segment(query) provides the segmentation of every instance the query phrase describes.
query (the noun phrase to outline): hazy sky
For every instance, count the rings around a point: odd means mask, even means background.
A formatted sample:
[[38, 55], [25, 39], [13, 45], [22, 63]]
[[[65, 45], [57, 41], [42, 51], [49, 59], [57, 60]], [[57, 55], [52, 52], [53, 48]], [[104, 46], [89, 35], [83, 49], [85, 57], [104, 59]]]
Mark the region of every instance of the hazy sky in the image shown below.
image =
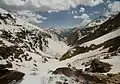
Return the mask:
[[99, 18], [97, 17], [104, 15], [102, 14], [107, 14], [111, 12], [113, 12], [120, 11], [120, 0], [0, 0], [0, 7], [7, 9], [7, 10], [16, 12], [19, 16], [23, 16], [27, 21], [40, 25], [44, 27], [50, 27], [61, 28], [65, 28], [79, 26], [83, 26], [90, 22], [92, 19]]

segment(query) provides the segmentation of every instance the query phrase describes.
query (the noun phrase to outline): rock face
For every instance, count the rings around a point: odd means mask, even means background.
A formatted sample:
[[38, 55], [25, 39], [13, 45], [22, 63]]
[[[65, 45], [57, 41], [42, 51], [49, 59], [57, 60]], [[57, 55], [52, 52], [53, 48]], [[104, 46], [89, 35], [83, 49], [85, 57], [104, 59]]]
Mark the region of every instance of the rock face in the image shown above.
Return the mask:
[[[66, 67], [60, 67], [62, 68], [57, 68], [54, 72], [53, 70], [53, 74], [56, 74], [54, 75], [59, 74], [63, 74], [68, 77], [72, 79], [71, 80], [74, 80], [71, 78], [75, 78], [73, 79], [76, 80], [77, 84], [120, 84], [120, 74], [119, 73], [117, 74], [110, 74], [110, 73], [106, 75], [100, 73], [96, 73], [90, 72], [82, 71], [82, 69], [74, 69], [74, 70], [70, 68]], [[56, 84], [63, 84], [61, 82], [57, 82]], [[69, 84], [68, 82], [67, 84]]]
[[[64, 54], [60, 59], [60, 61], [70, 58], [78, 54], [88, 52], [90, 48], [86, 46], [87, 47], [81, 46], [83, 47], [77, 46], [75, 46], [75, 47]], [[74, 51], [74, 49], [75, 49], [75, 50]]]
[[53, 70], [53, 74], [63, 74], [68, 77], [72, 76], [76, 75], [74, 76], [79, 76], [80, 73], [82, 73], [82, 69], [72, 69], [68, 67], [60, 67], [62, 68], [57, 68], [54, 72]]
[[55, 74], [64, 74], [66, 76], [70, 77], [71, 76], [73, 72], [70, 68], [66, 67], [61, 67], [63, 68], [58, 68], [52, 73]]
[[[76, 45], [81, 44], [85, 42], [87, 42], [102, 36], [108, 33], [117, 29], [120, 25], [119, 22], [120, 24], [120, 19], [119, 21], [120, 17], [120, 13], [114, 17], [109, 19], [102, 24], [97, 27], [95, 25], [92, 29], [93, 30], [88, 33], [85, 34], [87, 35], [83, 35], [83, 38], [77, 40], [75, 44]], [[91, 27], [89, 28], [90, 27], [86, 28], [82, 28], [84, 29], [79, 31], [82, 32], [80, 31], [88, 32], [86, 31], [91, 30]]]
[[0, 83], [3, 84], [7, 84], [13, 81], [17, 81], [22, 79], [25, 74], [17, 71], [10, 70], [4, 69], [5, 70], [0, 70], [0, 75], [1, 73], [0, 79]]
[[7, 84], [15, 80], [16, 81], [21, 80], [25, 74], [14, 70], [9, 70], [5, 68], [12, 68], [12, 64], [5, 64], [7, 65], [0, 64], [0, 83], [3, 84]]
[[[120, 36], [112, 38], [113, 39], [109, 39], [101, 43], [97, 44], [93, 43], [92, 45], [92, 43], [89, 45], [85, 44], [86, 42], [90, 43], [89, 42], [94, 40], [105, 35], [110, 33], [119, 29], [120, 25], [119, 22], [120, 24], [120, 12], [119, 14], [106, 20], [102, 23], [98, 25], [88, 26], [83, 27], [85, 28], [81, 28], [76, 31], [70, 36], [69, 36], [67, 40], [68, 40], [68, 44], [74, 46], [64, 54], [60, 59], [61, 60], [69, 59], [70, 58], [79, 54], [88, 52], [92, 50], [92, 51], [97, 49], [101, 47], [103, 47], [103, 49], [111, 47], [110, 48], [109, 50], [108, 53], [116, 51], [120, 46], [119, 44], [120, 40]], [[94, 24], [94, 21], [93, 22]]]
[[97, 72], [102, 73], [109, 72], [111, 68], [112, 65], [108, 64], [110, 63], [105, 63], [98, 60], [99, 59], [95, 59], [91, 61], [90, 67], [85, 69], [85, 71], [93, 72]]
[[9, 64], [5, 64], [4, 66], [4, 64], [0, 64], [0, 70], [7, 68], [12, 68], [12, 64], [10, 62]]
[[116, 74], [107, 74], [108, 78], [106, 84], [120, 84], [120, 73]]
[[72, 57], [76, 55], [84, 53], [95, 50], [101, 47], [103, 47], [102, 50], [108, 48], [109, 48], [108, 52], [106, 52], [112, 55], [112, 54], [110, 53], [114, 53], [113, 56], [115, 55], [116, 57], [115, 53], [116, 54], [117, 51], [118, 53], [120, 45], [119, 42], [120, 44], [120, 36], [118, 36], [112, 39], [110, 39], [102, 43], [95, 45], [97, 44], [92, 44], [89, 46], [79, 46], [79, 45], [74, 47], [65, 53], [60, 59], [60, 61], [71, 58]]

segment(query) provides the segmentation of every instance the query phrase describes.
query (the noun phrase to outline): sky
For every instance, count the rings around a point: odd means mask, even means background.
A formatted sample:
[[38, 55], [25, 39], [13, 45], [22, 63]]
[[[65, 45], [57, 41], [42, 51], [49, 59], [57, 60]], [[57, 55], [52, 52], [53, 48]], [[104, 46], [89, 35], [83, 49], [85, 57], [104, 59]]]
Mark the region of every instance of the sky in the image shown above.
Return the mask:
[[3, 8], [9, 11], [11, 11], [15, 13], [17, 13], [17, 15], [21, 16], [26, 20], [34, 24], [36, 24], [45, 28], [70, 28], [79, 26], [82, 27], [86, 25], [88, 23], [92, 21], [92, 20], [101, 16], [120, 11], [120, 0], [0, 0], [0, 8]]

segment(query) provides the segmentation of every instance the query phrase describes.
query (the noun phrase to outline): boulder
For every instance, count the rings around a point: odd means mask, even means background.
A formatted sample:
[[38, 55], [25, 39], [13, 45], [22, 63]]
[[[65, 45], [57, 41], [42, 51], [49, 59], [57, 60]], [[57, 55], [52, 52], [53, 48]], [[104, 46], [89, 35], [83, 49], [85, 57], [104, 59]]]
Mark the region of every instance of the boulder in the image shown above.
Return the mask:
[[[105, 75], [106, 74], [100, 73], [96, 73], [90, 72], [82, 71], [82, 69], [74, 69], [67, 67], [60, 67], [62, 68], [57, 68], [54, 72], [53, 70], [53, 74], [56, 74], [54, 75], [59, 74], [63, 74], [68, 77], [72, 80], [74, 80], [78, 83], [75, 84], [120, 84], [120, 73], [116, 74], [113, 74], [109, 73]], [[70, 84], [65, 82], [59, 81], [57, 81], [56, 84]]]
[[12, 68], [12, 64], [10, 63], [6, 64], [0, 64], [0, 70], [7, 68]]
[[85, 69], [85, 71], [93, 72], [104, 73], [108, 72], [112, 69], [111, 68], [112, 65], [108, 63], [102, 62], [97, 59], [95, 59], [91, 61], [90, 67]]
[[68, 77], [72, 76], [73, 74], [72, 75], [73, 71], [68, 67], [60, 67], [62, 68], [57, 68], [54, 72], [53, 70], [53, 74], [63, 74]]
[[[82, 71], [82, 69], [76, 69], [72, 70], [74, 69], [67, 67], [60, 67], [62, 68], [57, 68], [54, 72], [53, 70], [53, 74], [56, 74], [54, 75], [59, 74], [64, 74], [66, 76], [70, 78], [74, 78], [70, 80], [74, 80], [73, 79], [77, 82], [79, 83], [77, 84], [120, 84], [120, 73], [116, 74], [114, 74], [108, 73], [107, 75], [100, 73], [96, 73], [90, 72]], [[69, 84], [65, 82], [64, 83], [60, 81], [57, 81], [56, 84]]]
[[81, 76], [82, 70], [82, 69], [71, 68], [67, 67], [60, 67], [62, 68], [57, 68], [54, 72], [53, 70], [53, 74], [63, 74], [68, 77], [75, 76]]
[[5, 70], [0, 70], [0, 83], [3, 84], [8, 84], [13, 81], [17, 81], [22, 79], [25, 74], [24, 73], [12, 70], [4, 69]]
[[5, 69], [5, 65], [1, 64], [0, 65], [0, 70]]

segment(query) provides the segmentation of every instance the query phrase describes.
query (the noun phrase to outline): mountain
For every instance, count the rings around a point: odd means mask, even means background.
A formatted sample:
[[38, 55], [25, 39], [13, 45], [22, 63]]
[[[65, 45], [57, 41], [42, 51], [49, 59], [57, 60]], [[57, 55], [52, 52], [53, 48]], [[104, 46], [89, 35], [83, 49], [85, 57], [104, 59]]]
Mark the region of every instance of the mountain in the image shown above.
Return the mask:
[[[65, 53], [66, 49], [67, 51], [69, 47], [62, 41], [60, 41], [58, 36], [55, 37], [58, 39], [56, 39], [53, 37], [57, 34], [50, 33], [52, 32], [49, 33], [34, 25], [30, 23], [25, 21], [11, 13], [12, 12], [7, 12], [6, 10], [2, 9], [0, 9], [0, 63], [4, 64], [8, 64], [9, 63], [13, 65], [12, 69], [15, 70], [16, 70], [26, 73], [24, 72], [28, 72], [24, 70], [28, 69], [33, 71], [38, 69], [39, 64], [47, 62], [48, 60], [55, 59]], [[62, 38], [61, 36], [60, 38]], [[22, 71], [21, 69], [22, 67]]]
[[119, 31], [120, 25], [120, 19], [119, 21], [120, 17], [120, 13], [116, 15], [117, 16], [112, 17], [109, 19], [103, 22], [102, 20], [103, 23], [100, 22], [101, 24], [93, 26], [91, 26], [91, 23], [95, 23], [94, 21], [88, 24], [85, 28], [81, 29], [80, 29], [71, 35], [72, 36], [68, 38], [69, 45], [74, 45], [72, 49], [70, 49], [67, 53], [66, 52], [60, 60], [66, 59], [67, 58], [71, 58], [71, 57], [81, 53], [89, 52], [90, 50], [94, 50], [106, 45], [107, 44], [112, 43], [108, 46], [107, 47], [107, 48], [113, 45], [113, 41], [115, 43], [114, 41], [117, 37], [118, 39], [118, 40], [115, 41], [117, 42], [116, 45], [116, 51], [117, 49], [119, 46], [119, 45], [117, 46], [117, 44], [119, 42], [119, 36], [120, 30]]
[[[106, 34], [107, 33], [109, 32], [107, 31], [112, 31], [112, 29], [106, 30], [109, 28], [105, 28], [109, 26], [107, 26], [108, 23], [110, 28], [112, 25], [113, 24], [114, 26], [114, 23], [115, 21], [116, 22], [117, 18], [116, 20], [113, 20], [114, 22], [111, 22], [113, 21], [111, 20], [115, 17], [117, 17], [119, 20], [119, 14], [118, 16], [114, 15], [111, 15], [111, 17], [109, 16], [110, 17], [104, 16], [102, 16], [98, 18], [93, 20], [89, 23], [83, 28], [79, 28], [77, 31], [72, 34], [71, 35], [68, 39], [69, 46], [70, 45], [74, 45], [84, 43], [85, 41], [89, 41], [97, 38], [101, 36]], [[97, 34], [100, 33], [102, 34]], [[116, 23], [115, 26], [116, 25], [117, 25]], [[103, 32], [105, 33], [102, 33]]]
[[[59, 60], [62, 62], [66, 63], [67, 60], [68, 66], [69, 67], [59, 67], [52, 73], [57, 74], [61, 73], [65, 75], [65, 79], [68, 80], [61, 83], [76, 84], [100, 84], [98, 83], [105, 84], [116, 84], [120, 83], [119, 79], [120, 79], [119, 73], [120, 67], [119, 69], [120, 61], [119, 63], [120, 57], [120, 35], [120, 13], [116, 14], [118, 15], [113, 16], [110, 18], [103, 21], [96, 25], [96, 23], [94, 21], [90, 23], [82, 29], [79, 29], [72, 34], [68, 39], [68, 43], [72, 46]], [[105, 73], [107, 75], [105, 75], [101, 73]], [[116, 83], [114, 79], [116, 79], [117, 82]], [[95, 24], [94, 24], [91, 26], [92, 23], [95, 23]], [[96, 21], [98, 20], [94, 20]], [[114, 73], [114, 77], [113, 75]], [[62, 77], [64, 77], [63, 75]]]
[[60, 29], [50, 28], [46, 29], [44, 29], [47, 33], [51, 35], [54, 40], [65, 41], [67, 38], [65, 36], [61, 35], [61, 32], [64, 30]]
[[11, 12], [9, 12], [3, 9], [0, 9], [0, 83], [5, 84], [10, 84], [8, 83], [17, 84], [34, 84], [32, 83], [41, 84], [101, 84], [119, 84], [120, 74], [119, 75], [120, 67], [120, 43], [120, 13], [116, 15], [109, 18], [110, 17], [101, 17], [92, 21], [83, 28], [81, 29], [77, 27], [76, 28], [64, 29], [53, 29], [55, 28], [44, 29], [25, 21], [20, 17]]
[[59, 36], [60, 37], [67, 39], [70, 35], [78, 29], [77, 27], [75, 28], [63, 28], [65, 29], [61, 28], [51, 28], [43, 29], [49, 33], [50, 32], [55, 34]]

